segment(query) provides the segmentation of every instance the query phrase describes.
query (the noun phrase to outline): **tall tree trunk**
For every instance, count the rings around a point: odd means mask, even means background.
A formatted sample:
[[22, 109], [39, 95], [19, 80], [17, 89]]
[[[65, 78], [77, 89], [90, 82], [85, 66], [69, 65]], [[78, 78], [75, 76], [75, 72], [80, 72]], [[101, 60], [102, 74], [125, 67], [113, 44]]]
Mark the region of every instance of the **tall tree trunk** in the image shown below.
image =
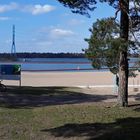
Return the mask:
[[124, 48], [121, 48], [120, 54], [119, 65], [119, 88], [118, 103], [120, 106], [124, 106], [123, 107], [128, 105], [128, 62], [127, 55], [128, 49], [127, 42], [128, 42], [129, 26], [129, 19], [128, 15], [129, 11], [129, 0], [120, 0], [121, 8], [120, 25], [120, 31], [121, 29], [120, 36], [126, 43], [127, 44], [122, 47]]

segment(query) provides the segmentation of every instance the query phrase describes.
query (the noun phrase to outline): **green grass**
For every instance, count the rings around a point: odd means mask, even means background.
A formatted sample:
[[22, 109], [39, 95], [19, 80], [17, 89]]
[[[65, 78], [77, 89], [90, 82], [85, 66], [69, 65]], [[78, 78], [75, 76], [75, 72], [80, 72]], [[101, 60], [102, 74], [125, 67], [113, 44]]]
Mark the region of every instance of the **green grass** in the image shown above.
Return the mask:
[[[138, 101], [126, 108], [120, 108], [113, 105], [116, 103], [107, 103], [99, 102], [108, 97], [103, 97], [99, 100], [91, 100], [88, 98], [93, 98], [96, 96], [87, 95], [83, 94], [80, 89], [72, 88], [60, 88], [56, 87], [48, 88], [38, 88], [24, 87], [20, 89], [14, 87], [10, 87], [7, 93], [2, 93], [0, 97], [0, 140], [52, 140], [57, 139], [61, 140], [65, 139], [78, 140], [86, 139], [101, 140], [139, 140], [140, 136], [140, 102]], [[49, 102], [44, 102], [47, 100], [55, 100], [57, 103], [51, 101]], [[31, 101], [34, 99], [36, 102]], [[78, 102], [79, 96], [80, 98]], [[83, 97], [85, 100], [84, 102]]]

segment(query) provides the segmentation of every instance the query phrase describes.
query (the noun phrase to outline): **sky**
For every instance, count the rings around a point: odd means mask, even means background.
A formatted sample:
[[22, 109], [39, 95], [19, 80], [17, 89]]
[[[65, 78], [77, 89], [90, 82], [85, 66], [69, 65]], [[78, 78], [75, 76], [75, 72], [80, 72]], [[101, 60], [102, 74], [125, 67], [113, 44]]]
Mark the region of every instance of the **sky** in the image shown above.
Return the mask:
[[85, 38], [89, 38], [90, 36], [89, 28], [91, 28], [93, 23], [98, 19], [114, 16], [115, 12], [113, 8], [104, 3], [105, 4], [98, 4], [94, 12], [90, 13], [91, 17], [89, 18], [85, 16], [77, 14], [72, 13], [70, 9], [65, 7], [56, 0], [0, 0], [0, 52], [4, 52], [9, 53], [11, 52], [12, 42], [12, 26], [15, 25], [15, 38], [16, 52], [37, 52], [44, 53], [42, 52], [48, 53], [46, 52], [59, 53], [63, 52], [66, 53], [81, 53], [83, 48], [84, 49], [88, 47], [88, 43], [84, 41]]

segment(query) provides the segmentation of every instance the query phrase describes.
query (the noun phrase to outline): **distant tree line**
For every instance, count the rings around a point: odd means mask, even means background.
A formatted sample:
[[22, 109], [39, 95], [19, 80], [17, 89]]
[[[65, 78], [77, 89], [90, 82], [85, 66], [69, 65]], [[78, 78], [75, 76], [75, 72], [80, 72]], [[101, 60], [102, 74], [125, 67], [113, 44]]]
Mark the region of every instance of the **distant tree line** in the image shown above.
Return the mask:
[[[16, 53], [17, 58], [84, 58], [86, 57], [84, 53]], [[0, 53], [0, 57], [1, 61], [3, 59], [10, 59], [12, 57], [11, 54], [12, 53]], [[137, 53], [135, 54], [130, 54], [127, 56], [132, 57], [139, 57], [139, 54]]]
[[[85, 54], [83, 53], [16, 53], [17, 58], [84, 58], [85, 56]], [[11, 54], [9, 53], [0, 53], [0, 58], [3, 59], [7, 59], [11, 58]]]

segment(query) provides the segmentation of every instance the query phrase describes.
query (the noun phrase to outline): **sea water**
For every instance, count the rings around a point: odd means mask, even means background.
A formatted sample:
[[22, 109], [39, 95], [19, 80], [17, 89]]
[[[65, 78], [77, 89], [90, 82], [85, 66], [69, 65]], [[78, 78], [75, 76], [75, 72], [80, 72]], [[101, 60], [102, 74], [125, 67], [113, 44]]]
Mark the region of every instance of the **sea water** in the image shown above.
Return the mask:
[[[91, 61], [86, 58], [25, 58], [27, 59], [22, 59], [22, 64], [21, 62], [22, 69], [23, 71], [27, 70], [46, 71], [97, 71], [97, 69], [93, 68], [91, 62]], [[139, 58], [130, 58], [129, 63], [129, 67], [133, 67], [136, 61], [137, 63], [138, 59]], [[99, 71], [108, 71], [108, 68], [106, 67], [101, 67], [103, 68]]]
[[[21, 64], [21, 67], [22, 71], [100, 71], [92, 67], [91, 61], [86, 58], [22, 58], [17, 60], [19, 61], [17, 62], [10, 62], [12, 63], [16, 63]], [[129, 67], [133, 67], [135, 63], [136, 62], [140, 59], [136, 58], [130, 58], [129, 63]], [[103, 68], [99, 70], [101, 71], [108, 71], [108, 68], [106, 67], [101, 67]], [[3, 63], [5, 64], [5, 62], [0, 62]]]

